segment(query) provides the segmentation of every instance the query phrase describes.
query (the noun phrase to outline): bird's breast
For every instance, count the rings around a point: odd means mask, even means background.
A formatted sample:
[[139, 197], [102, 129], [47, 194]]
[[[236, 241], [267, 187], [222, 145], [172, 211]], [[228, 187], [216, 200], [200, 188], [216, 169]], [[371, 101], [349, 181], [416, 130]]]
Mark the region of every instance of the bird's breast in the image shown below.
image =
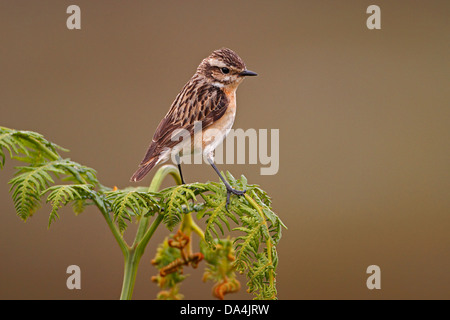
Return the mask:
[[228, 102], [227, 108], [223, 116], [217, 120], [212, 124], [208, 127], [204, 129], [201, 135], [199, 134], [194, 137], [194, 145], [195, 151], [200, 151], [201, 148], [203, 154], [207, 154], [214, 150], [225, 138], [230, 131], [233, 125], [235, 119], [236, 113], [236, 98], [234, 90], [231, 92], [226, 92], [229, 103]]

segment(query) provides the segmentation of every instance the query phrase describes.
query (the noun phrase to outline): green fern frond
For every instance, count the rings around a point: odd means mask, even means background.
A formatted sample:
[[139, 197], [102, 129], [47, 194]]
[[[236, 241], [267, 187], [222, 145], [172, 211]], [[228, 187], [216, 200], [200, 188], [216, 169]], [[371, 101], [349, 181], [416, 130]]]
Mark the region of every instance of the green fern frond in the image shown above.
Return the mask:
[[88, 199], [92, 199], [96, 196], [93, 190], [92, 191], [93, 185], [80, 184], [76, 185], [58, 185], [50, 187], [43, 191], [42, 194], [49, 192], [46, 203], [50, 202], [52, 207], [49, 219], [48, 228], [52, 222], [59, 218], [58, 211], [61, 207], [65, 206], [71, 202], [80, 202], [84, 203]]
[[46, 160], [55, 160], [60, 158], [57, 150], [67, 151], [67, 150], [47, 140], [40, 134], [30, 131], [23, 131], [15, 130], [3, 127], [0, 127], [0, 170], [3, 166], [5, 161], [5, 150], [9, 153], [10, 157], [15, 159], [33, 164], [41, 163]]
[[17, 171], [14, 178], [10, 180], [13, 201], [17, 213], [20, 218], [25, 220], [33, 214], [40, 205], [40, 198], [42, 191], [50, 185], [54, 183], [54, 178], [63, 175], [65, 180], [69, 180], [79, 183], [98, 185], [95, 170], [81, 165], [68, 159], [62, 159], [57, 150], [67, 151], [67, 150], [47, 140], [40, 134], [30, 131], [21, 131], [0, 127], [0, 170], [3, 166], [5, 161], [5, 151], [9, 153], [10, 157], [17, 160], [29, 163], [30, 166], [16, 167]]
[[268, 194], [257, 185], [251, 185], [250, 187], [253, 193], [253, 195], [259, 204], [270, 209], [271, 209], [272, 200], [271, 199]]
[[247, 217], [242, 217], [242, 221], [250, 220], [254, 223], [245, 223], [246, 226], [234, 228], [233, 231], [239, 231], [244, 234], [235, 238], [234, 242], [236, 253], [236, 266], [239, 271], [244, 272], [249, 266], [251, 261], [257, 255], [260, 245], [263, 231], [262, 233], [263, 225], [253, 221], [254, 219]]
[[[230, 231], [232, 222], [238, 226], [231, 229], [241, 234], [233, 240], [236, 260], [234, 264], [238, 271], [246, 273], [249, 283], [256, 298], [276, 297], [275, 280], [275, 270], [277, 262], [276, 246], [281, 238], [281, 231], [285, 225], [272, 210], [270, 197], [258, 185], [248, 185], [247, 180], [243, 175], [240, 179], [235, 179], [228, 171], [225, 176], [232, 187], [241, 190], [246, 190], [246, 195], [241, 197], [232, 196], [227, 211], [225, 207], [226, 201], [226, 189], [223, 184], [214, 182], [203, 184], [197, 183], [168, 188], [161, 191], [166, 225], [172, 228], [181, 220], [182, 212], [197, 211], [197, 219], [206, 218], [206, 226], [204, 232], [204, 240], [213, 249], [220, 232], [223, 236], [225, 227]], [[204, 202], [194, 205], [198, 200], [197, 195]]]
[[62, 174], [65, 172], [56, 166], [57, 161], [52, 161], [41, 166], [19, 167], [15, 177], [8, 182], [11, 184], [10, 192], [13, 191], [12, 197], [17, 214], [24, 221], [34, 213], [39, 206], [41, 192], [51, 184], [55, 182], [49, 173], [57, 173]]
[[69, 159], [60, 159], [56, 165], [63, 171], [66, 176], [61, 179], [64, 181], [68, 181], [85, 184], [90, 184], [94, 186], [98, 186], [99, 182], [96, 176], [97, 174], [96, 170], [86, 166], [80, 164]]
[[202, 184], [194, 184], [192, 185], [181, 185], [165, 189], [160, 192], [161, 196], [161, 205], [163, 209], [164, 213], [164, 217], [163, 221], [167, 226], [169, 230], [173, 230], [173, 228], [182, 220], [182, 215], [185, 211], [185, 209], [190, 207], [189, 201], [195, 201], [196, 197], [196, 191], [202, 188]]
[[277, 267], [273, 265], [273, 261], [267, 257], [267, 252], [265, 249], [264, 253], [258, 254], [251, 267], [248, 271], [247, 275], [248, 283], [247, 281], [248, 292], [255, 294], [255, 299], [262, 300], [267, 300], [276, 299], [277, 293], [275, 282], [271, 284], [269, 280], [272, 276], [275, 279], [276, 275], [275, 271]]
[[95, 176], [95, 170], [81, 165], [67, 159], [59, 159], [52, 161], [43, 163], [35, 166], [21, 167], [17, 167], [16, 176], [8, 182], [11, 184], [10, 192], [13, 191], [12, 197], [16, 211], [20, 218], [24, 221], [34, 213], [39, 206], [40, 197], [43, 190], [47, 188], [49, 185], [54, 183], [53, 175], [57, 177], [64, 174], [65, 180], [69, 180], [94, 185], [99, 184]]
[[230, 224], [228, 219], [232, 220], [234, 223], [239, 224], [238, 219], [228, 210], [226, 210], [226, 192], [225, 188], [216, 189], [213, 184], [209, 191], [215, 191], [215, 192], [206, 194], [202, 193], [201, 196], [205, 202], [205, 207], [209, 209], [204, 210], [199, 218], [204, 218], [202, 217], [209, 216], [206, 220], [205, 236], [205, 240], [209, 245], [213, 244], [214, 234], [218, 239], [219, 235], [216, 229], [216, 225], [220, 230], [222, 235], [224, 235], [224, 230], [222, 224], [225, 224], [228, 230], [230, 231]]
[[241, 197], [233, 197], [229, 208], [239, 220], [238, 226], [232, 230], [241, 233], [234, 241], [236, 259], [235, 264], [237, 270], [247, 275], [249, 291], [254, 293], [256, 299], [261, 299], [276, 298], [275, 275], [275, 269], [278, 262], [276, 250], [276, 246], [280, 240], [282, 227], [286, 227], [279, 217], [272, 211], [270, 197], [261, 189], [256, 185], [247, 185], [247, 179], [243, 176], [239, 179], [235, 179], [232, 175], [227, 173], [227, 179], [234, 188], [246, 190], [246, 195]]
[[114, 220], [117, 224], [121, 233], [125, 231], [127, 227], [126, 221], [131, 221], [132, 216], [136, 216], [139, 217], [148, 213], [155, 213], [158, 204], [158, 200], [155, 195], [151, 193], [139, 191], [133, 188], [128, 188], [128, 189], [105, 192], [106, 200], [110, 202], [111, 209], [113, 213]]

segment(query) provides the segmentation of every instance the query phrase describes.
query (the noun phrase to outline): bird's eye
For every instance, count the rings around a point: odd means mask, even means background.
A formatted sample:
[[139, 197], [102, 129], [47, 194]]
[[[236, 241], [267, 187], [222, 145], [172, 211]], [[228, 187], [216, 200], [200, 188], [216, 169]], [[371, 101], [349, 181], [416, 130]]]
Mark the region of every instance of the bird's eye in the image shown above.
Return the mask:
[[228, 68], [224, 67], [222, 68], [221, 69], [222, 73], [224, 74], [228, 74], [230, 71]]

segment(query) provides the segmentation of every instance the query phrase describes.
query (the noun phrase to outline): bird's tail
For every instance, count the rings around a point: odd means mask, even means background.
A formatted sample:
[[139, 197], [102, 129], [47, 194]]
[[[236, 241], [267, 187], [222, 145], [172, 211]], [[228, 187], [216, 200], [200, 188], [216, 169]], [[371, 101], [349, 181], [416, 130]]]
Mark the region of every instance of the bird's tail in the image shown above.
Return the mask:
[[154, 157], [145, 163], [140, 165], [138, 169], [133, 175], [130, 179], [130, 181], [132, 181], [136, 182], [141, 181], [152, 168], [158, 163], [159, 157]]

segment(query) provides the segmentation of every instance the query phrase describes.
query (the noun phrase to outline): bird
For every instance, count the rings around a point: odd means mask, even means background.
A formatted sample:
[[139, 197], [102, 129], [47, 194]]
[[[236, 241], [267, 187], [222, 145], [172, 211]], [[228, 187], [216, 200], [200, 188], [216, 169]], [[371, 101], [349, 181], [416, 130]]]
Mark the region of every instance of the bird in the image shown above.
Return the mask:
[[159, 163], [167, 161], [171, 156], [177, 164], [182, 183], [185, 184], [181, 169], [180, 155], [201, 153], [211, 166], [225, 185], [227, 192], [226, 208], [228, 209], [231, 194], [243, 195], [245, 191], [233, 189], [218, 169], [214, 162], [214, 150], [225, 138], [232, 128], [236, 114], [236, 91], [243, 79], [249, 76], [258, 76], [255, 72], [248, 70], [243, 60], [233, 50], [224, 47], [214, 51], [207, 57], [203, 59], [197, 68], [195, 73], [176, 97], [166, 115], [160, 122], [142, 161], [130, 180], [136, 182], [142, 180], [152, 168]]

